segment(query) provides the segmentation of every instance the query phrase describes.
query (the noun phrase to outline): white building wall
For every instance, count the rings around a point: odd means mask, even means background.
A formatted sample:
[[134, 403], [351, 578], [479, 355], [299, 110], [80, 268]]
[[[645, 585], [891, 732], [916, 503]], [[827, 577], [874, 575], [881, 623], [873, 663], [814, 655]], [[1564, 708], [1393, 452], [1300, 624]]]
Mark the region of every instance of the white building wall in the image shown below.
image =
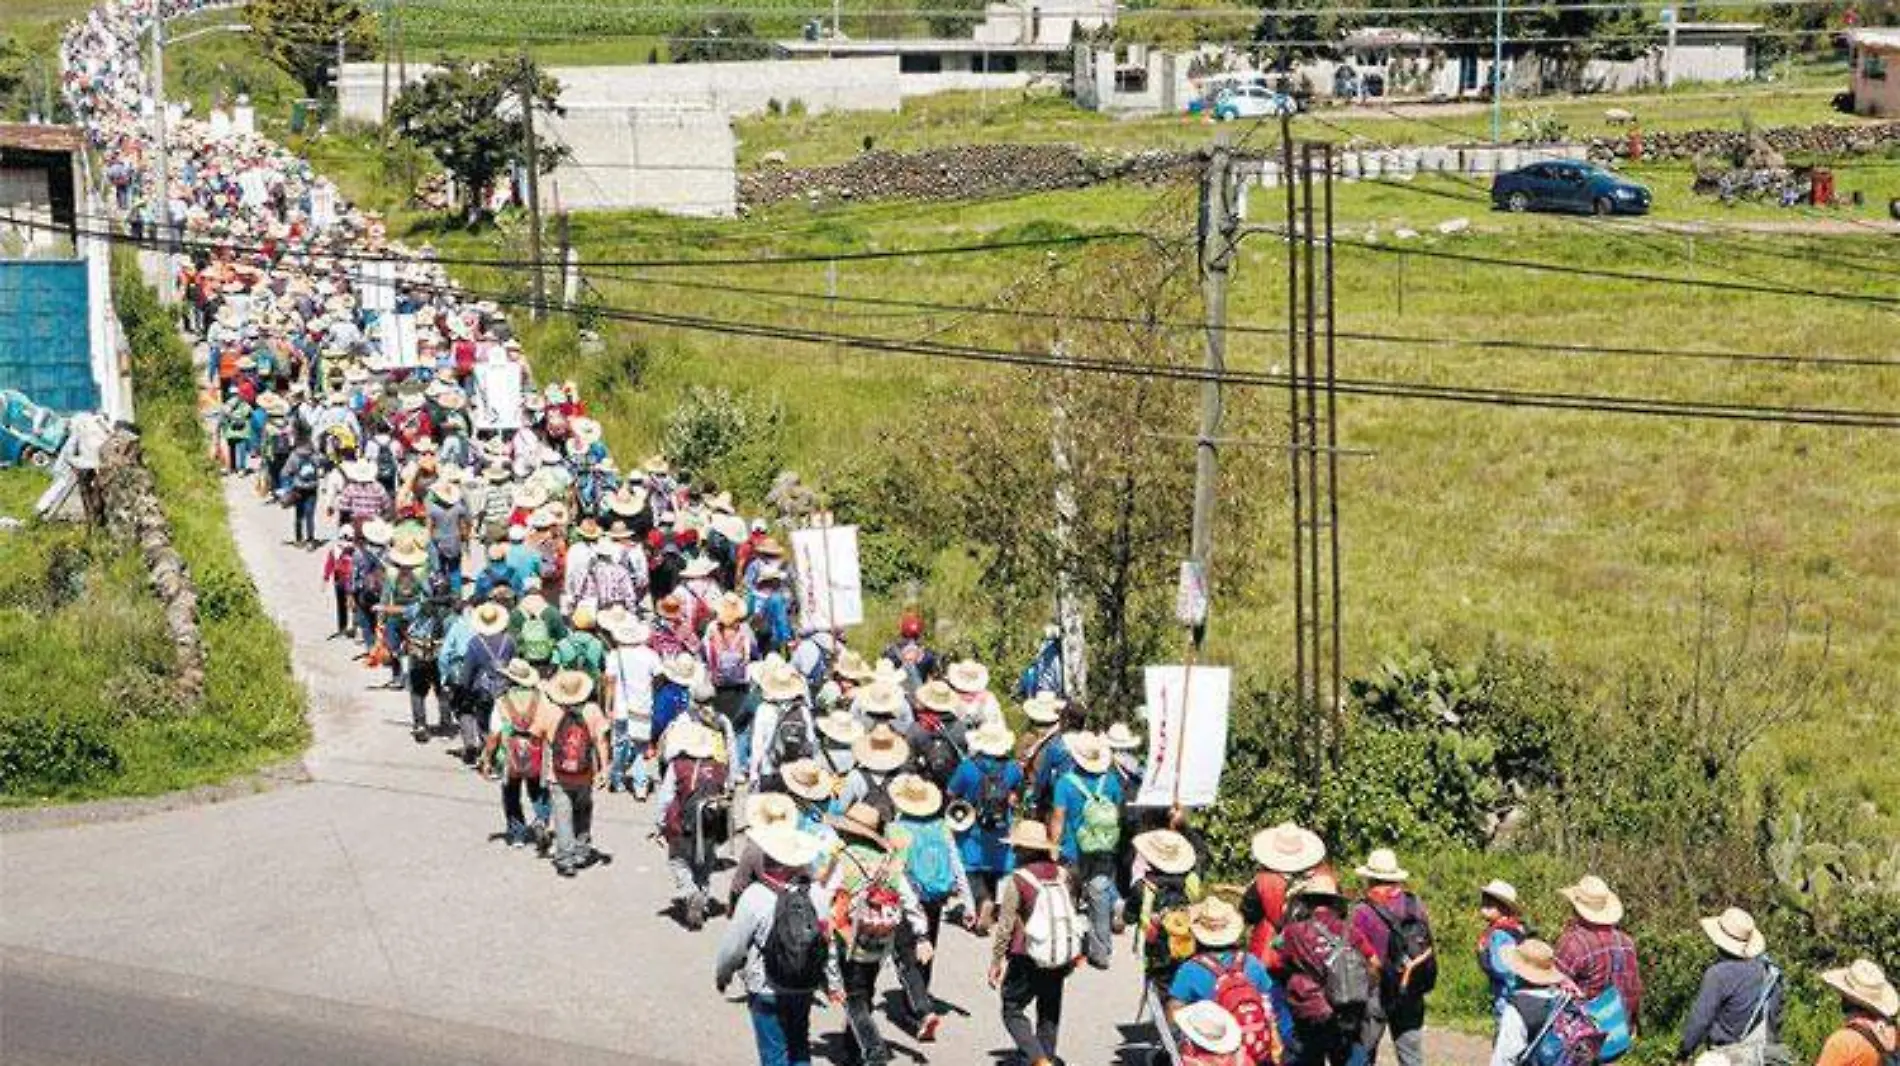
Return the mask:
[[727, 217], [736, 213], [736, 142], [725, 113], [704, 107], [632, 106], [624, 104], [569, 105], [567, 115], [548, 120], [548, 136], [573, 148], [572, 158], [540, 182], [544, 208], [593, 209], [649, 209], [677, 215]]

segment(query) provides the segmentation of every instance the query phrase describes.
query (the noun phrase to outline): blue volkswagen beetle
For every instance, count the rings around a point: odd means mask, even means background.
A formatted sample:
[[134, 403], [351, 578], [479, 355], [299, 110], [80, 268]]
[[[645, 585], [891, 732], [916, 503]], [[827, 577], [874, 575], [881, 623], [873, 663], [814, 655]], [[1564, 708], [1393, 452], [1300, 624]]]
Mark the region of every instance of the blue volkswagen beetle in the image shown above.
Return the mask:
[[1647, 188], [1594, 165], [1570, 160], [1555, 160], [1536, 163], [1495, 176], [1490, 195], [1495, 207], [1516, 212], [1535, 210], [1581, 212], [1604, 216], [1616, 214], [1646, 214], [1651, 206], [1651, 194]]

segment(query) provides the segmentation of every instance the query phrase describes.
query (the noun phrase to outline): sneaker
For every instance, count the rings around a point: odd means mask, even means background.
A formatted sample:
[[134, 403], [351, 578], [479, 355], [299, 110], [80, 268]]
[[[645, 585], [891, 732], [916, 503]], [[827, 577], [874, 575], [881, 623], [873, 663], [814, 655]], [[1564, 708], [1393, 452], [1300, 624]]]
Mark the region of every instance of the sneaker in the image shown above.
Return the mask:
[[706, 899], [702, 896], [696, 895], [686, 903], [684, 923], [687, 929], [695, 931], [702, 929], [705, 923]]
[[430, 738], [428, 730], [422, 726], [417, 726], [412, 729], [412, 737], [415, 743], [421, 744], [427, 742]]
[[557, 863], [555, 866], [555, 872], [560, 876], [564, 878], [574, 878], [577, 874], [576, 868], [570, 865]]
[[941, 1021], [941, 1016], [933, 1014], [925, 1018], [918, 1026], [915, 1038], [921, 1043], [930, 1043], [935, 1041]]

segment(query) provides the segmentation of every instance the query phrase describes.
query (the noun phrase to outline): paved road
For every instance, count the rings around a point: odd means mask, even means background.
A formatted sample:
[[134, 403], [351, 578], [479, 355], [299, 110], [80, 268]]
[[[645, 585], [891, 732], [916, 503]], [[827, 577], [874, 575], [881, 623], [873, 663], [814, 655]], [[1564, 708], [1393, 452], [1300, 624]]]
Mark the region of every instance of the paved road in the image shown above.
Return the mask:
[[[626, 1062], [742, 1063], [751, 1051], [743, 1007], [723, 1000], [711, 987], [711, 953], [720, 925], [692, 935], [665, 918], [667, 884], [661, 851], [645, 841], [650, 811], [622, 797], [605, 797], [596, 839], [616, 860], [568, 882], [525, 853], [490, 842], [502, 822], [495, 793], [436, 745], [411, 742], [404, 697], [367, 687], [383, 678], [354, 663], [344, 643], [326, 641], [331, 608], [316, 556], [282, 545], [289, 517], [234, 488], [230, 495], [235, 532], [267, 608], [294, 640], [296, 664], [311, 690], [315, 740], [306, 761], [312, 782], [222, 803], [154, 814], [143, 819], [0, 836], [1, 1062], [198, 1062], [182, 1052], [210, 1033], [208, 1062], [379, 1062], [407, 1056], [406, 1040], [465, 1032], [475, 1052], [498, 1045], [494, 1031], [523, 1034], [535, 1049], [550, 1046], [659, 1058]], [[951, 1019], [926, 1062], [983, 1063], [1006, 1044], [974, 938], [952, 930], [938, 972], [942, 996], [970, 1014]], [[1079, 976], [1072, 986], [1064, 1056], [1076, 1064], [1112, 1062], [1136, 997], [1136, 977], [1125, 970]], [[192, 982], [187, 1012], [155, 1011], [171, 982]], [[367, 1016], [378, 1022], [357, 1041], [333, 1040], [335, 1026]], [[820, 1012], [820, 1032], [838, 1028], [837, 1012]], [[136, 1037], [155, 1017], [165, 1018], [148, 1041]]]

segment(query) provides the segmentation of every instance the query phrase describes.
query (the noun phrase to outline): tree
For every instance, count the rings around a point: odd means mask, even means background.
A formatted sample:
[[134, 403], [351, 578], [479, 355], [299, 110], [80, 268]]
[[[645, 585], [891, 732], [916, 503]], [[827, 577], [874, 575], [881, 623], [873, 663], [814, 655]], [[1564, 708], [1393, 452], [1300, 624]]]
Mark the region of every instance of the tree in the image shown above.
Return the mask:
[[322, 95], [337, 57], [337, 41], [341, 39], [344, 60], [361, 60], [373, 55], [377, 34], [375, 19], [352, 0], [253, 0], [246, 9], [246, 17], [263, 42], [270, 59], [299, 83], [305, 95], [314, 98]]
[[754, 60], [768, 58], [772, 55], [771, 45], [759, 37], [750, 18], [744, 14], [728, 11], [716, 11], [703, 19], [682, 23], [667, 40], [669, 54], [675, 63]]
[[[564, 114], [558, 103], [559, 82], [542, 72], [525, 55], [478, 63], [446, 56], [420, 81], [404, 88], [390, 107], [390, 120], [402, 137], [430, 153], [454, 177], [467, 218], [474, 220], [485, 193], [499, 175], [526, 158], [526, 131], [520, 104], [521, 86], [531, 82], [538, 112]], [[540, 138], [536, 148], [540, 171], [551, 172], [569, 153], [568, 149]]]

